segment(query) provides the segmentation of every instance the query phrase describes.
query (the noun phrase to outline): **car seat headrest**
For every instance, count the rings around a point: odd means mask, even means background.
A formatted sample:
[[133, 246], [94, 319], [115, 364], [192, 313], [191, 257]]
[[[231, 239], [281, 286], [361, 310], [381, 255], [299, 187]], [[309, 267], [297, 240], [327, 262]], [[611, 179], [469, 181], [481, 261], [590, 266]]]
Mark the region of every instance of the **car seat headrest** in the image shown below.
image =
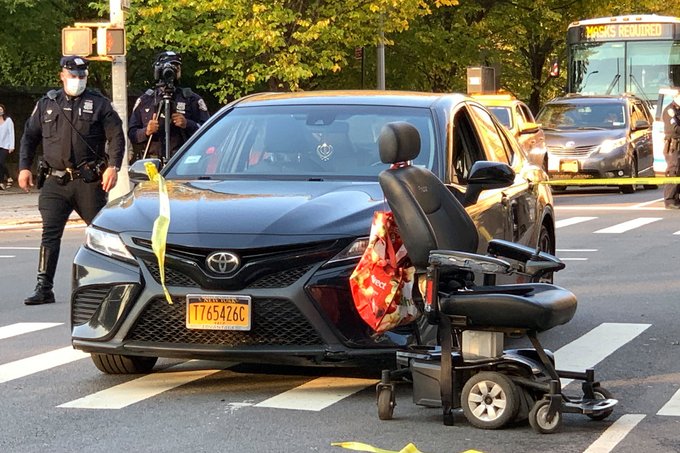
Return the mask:
[[379, 148], [380, 158], [383, 163], [392, 164], [412, 160], [416, 158], [420, 151], [420, 135], [417, 129], [409, 123], [405, 122], [394, 122], [384, 125], [380, 133], [379, 140]]

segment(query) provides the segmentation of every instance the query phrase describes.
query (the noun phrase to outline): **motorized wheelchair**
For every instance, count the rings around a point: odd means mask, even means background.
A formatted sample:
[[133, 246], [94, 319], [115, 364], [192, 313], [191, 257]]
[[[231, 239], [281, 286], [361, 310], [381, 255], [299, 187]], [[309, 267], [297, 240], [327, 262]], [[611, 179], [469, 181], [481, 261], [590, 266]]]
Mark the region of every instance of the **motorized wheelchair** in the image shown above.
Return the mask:
[[[538, 282], [541, 278], [564, 268], [564, 264], [553, 255], [504, 240], [490, 240], [487, 255], [477, 254], [478, 236], [475, 225], [456, 196], [429, 170], [408, 164], [419, 154], [420, 142], [418, 131], [408, 123], [396, 122], [385, 125], [378, 140], [381, 161], [392, 166], [380, 174], [379, 181], [412, 263], [426, 280], [423, 309], [429, 323], [438, 325], [439, 347], [415, 346], [397, 352], [398, 370], [384, 370], [376, 389], [379, 419], [392, 419], [395, 403], [395, 378], [408, 375], [413, 384], [413, 399], [416, 404], [443, 408], [444, 425], [453, 425], [453, 409], [461, 408], [468, 421], [478, 428], [496, 429], [514, 421], [528, 418], [531, 426], [540, 433], [551, 433], [558, 429], [562, 421], [562, 413], [581, 413], [599, 421], [610, 415], [617, 401], [595, 380], [592, 368], [584, 372], [556, 371], [554, 354], [541, 346], [536, 334], [571, 321], [578, 301], [572, 292], [552, 284]], [[471, 169], [468, 181], [468, 196], [478, 196], [482, 190], [509, 186], [514, 180], [514, 172], [506, 163], [476, 162]], [[560, 378], [582, 381], [582, 398], [573, 398], [563, 394]], [[504, 339], [510, 335], [526, 336], [534, 347], [504, 350]], [[496, 285], [496, 275], [523, 274], [530, 283]], [[475, 278], [484, 280], [479, 286], [475, 282]]]

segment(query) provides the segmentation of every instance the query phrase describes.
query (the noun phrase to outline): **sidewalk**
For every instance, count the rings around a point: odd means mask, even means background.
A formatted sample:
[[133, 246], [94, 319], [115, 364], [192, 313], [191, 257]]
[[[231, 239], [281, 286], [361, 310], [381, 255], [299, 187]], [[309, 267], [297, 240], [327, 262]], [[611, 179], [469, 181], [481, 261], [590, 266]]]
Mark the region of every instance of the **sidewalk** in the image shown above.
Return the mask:
[[[4, 190], [0, 190], [0, 229], [7, 229], [31, 227], [41, 228], [41, 217], [38, 208], [38, 203], [39, 189], [33, 188], [27, 193], [22, 190], [17, 186], [11, 185]], [[76, 221], [81, 221], [75, 212], [70, 218], [69, 222]]]

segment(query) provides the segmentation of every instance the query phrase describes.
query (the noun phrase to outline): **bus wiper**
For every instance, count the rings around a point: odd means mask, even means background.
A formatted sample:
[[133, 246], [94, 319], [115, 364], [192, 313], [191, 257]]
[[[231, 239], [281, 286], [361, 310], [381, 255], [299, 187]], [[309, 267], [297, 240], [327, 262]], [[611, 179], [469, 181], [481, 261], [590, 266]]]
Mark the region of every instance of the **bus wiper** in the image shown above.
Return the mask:
[[614, 77], [612, 81], [607, 89], [606, 94], [609, 95], [610, 95], [612, 91], [618, 82], [621, 76], [620, 73], [617, 73]]
[[630, 74], [631, 85], [632, 84], [634, 84], [642, 96], [641, 96], [651, 110], [651, 103], [649, 99], [637, 80], [637, 78], [632, 74]]

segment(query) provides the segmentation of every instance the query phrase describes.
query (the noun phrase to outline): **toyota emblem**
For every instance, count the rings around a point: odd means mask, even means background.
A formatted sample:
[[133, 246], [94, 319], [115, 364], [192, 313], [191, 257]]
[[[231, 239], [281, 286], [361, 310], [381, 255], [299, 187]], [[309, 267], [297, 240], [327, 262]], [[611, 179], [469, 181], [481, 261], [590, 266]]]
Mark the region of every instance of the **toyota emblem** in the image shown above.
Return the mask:
[[206, 257], [206, 266], [212, 271], [219, 274], [228, 274], [237, 270], [240, 265], [240, 260], [238, 256], [229, 252], [214, 252]]

